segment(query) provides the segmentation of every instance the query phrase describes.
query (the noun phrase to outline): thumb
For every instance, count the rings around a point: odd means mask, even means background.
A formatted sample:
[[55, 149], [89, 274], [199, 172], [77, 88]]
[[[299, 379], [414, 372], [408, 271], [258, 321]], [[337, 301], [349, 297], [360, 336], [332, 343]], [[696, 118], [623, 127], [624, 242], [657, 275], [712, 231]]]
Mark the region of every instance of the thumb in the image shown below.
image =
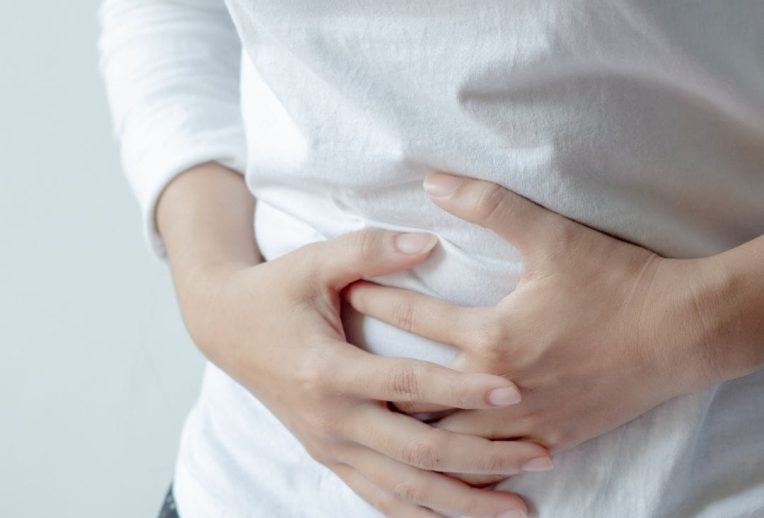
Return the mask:
[[365, 229], [343, 235], [322, 243], [316, 243], [313, 258], [317, 274], [323, 282], [335, 289], [340, 290], [349, 284], [359, 279], [392, 273], [409, 269], [423, 261], [438, 242], [436, 235], [425, 233], [406, 233], [377, 229]]

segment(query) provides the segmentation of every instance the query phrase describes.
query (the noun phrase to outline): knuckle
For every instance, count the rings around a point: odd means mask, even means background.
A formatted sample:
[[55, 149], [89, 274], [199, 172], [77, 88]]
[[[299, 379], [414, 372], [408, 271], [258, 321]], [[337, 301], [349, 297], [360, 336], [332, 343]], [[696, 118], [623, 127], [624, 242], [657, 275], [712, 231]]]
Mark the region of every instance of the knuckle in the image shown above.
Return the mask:
[[303, 447], [310, 457], [317, 462], [326, 466], [330, 465], [333, 461], [331, 450], [324, 442], [315, 440], [305, 440], [303, 443]]
[[340, 365], [340, 359], [333, 348], [319, 339], [311, 348], [304, 352], [302, 360], [294, 368], [294, 374], [296, 383], [299, 389], [310, 396], [319, 397], [324, 396], [336, 391], [337, 379], [336, 374]]
[[401, 366], [392, 373], [390, 380], [390, 391], [394, 397], [413, 400], [418, 398], [420, 394], [420, 387], [417, 369], [410, 366]]
[[393, 325], [407, 332], [412, 332], [414, 323], [414, 306], [409, 302], [402, 302], [395, 305], [392, 315]]
[[477, 347], [481, 353], [491, 359], [497, 359], [503, 356], [506, 352], [506, 347], [508, 338], [506, 329], [502, 323], [495, 319], [486, 319], [476, 329], [474, 340]]
[[360, 258], [364, 262], [373, 258], [376, 256], [377, 244], [380, 234], [376, 231], [372, 229], [364, 229], [354, 233], [351, 242], [352, 249]]
[[[458, 444], [453, 440], [455, 436], [450, 432], [440, 429], [430, 429], [428, 437], [428, 443], [434, 452], [443, 451], [453, 451], [458, 450]], [[435, 459], [437, 464], [441, 464], [441, 460], [439, 457]]]
[[403, 448], [402, 456], [405, 462], [411, 465], [426, 469], [435, 469], [441, 462], [440, 456], [436, 453], [436, 449], [432, 445], [424, 443], [414, 442]]
[[471, 407], [475, 401], [475, 395], [471, 392], [465, 390], [464, 388], [457, 384], [450, 384], [445, 390], [445, 396], [454, 408], [462, 409]]
[[513, 458], [505, 453], [495, 452], [496, 451], [490, 453], [481, 459], [479, 469], [488, 473], [503, 473], [516, 472], [517, 470]]
[[578, 435], [571, 430], [557, 427], [549, 428], [542, 433], [539, 442], [548, 448], [557, 448], [576, 443], [575, 437]]
[[393, 493], [399, 498], [404, 501], [418, 503], [423, 502], [426, 496], [426, 490], [423, 486], [422, 483], [414, 480], [400, 480], [395, 483], [392, 488]]
[[302, 361], [294, 368], [294, 381], [296, 386], [307, 398], [320, 400], [336, 391], [337, 378], [329, 373], [336, 372], [337, 368], [337, 363], [333, 360], [335, 356], [325, 349], [320, 354], [317, 350], [312, 354], [310, 353], [306, 354]]
[[326, 372], [320, 367], [320, 363], [308, 363], [295, 369], [296, 382], [302, 392], [309, 394], [319, 395], [327, 392], [330, 385], [330, 377], [326, 375]]
[[507, 200], [504, 188], [497, 184], [489, 184], [481, 191], [476, 200], [473, 209], [474, 215], [482, 222], [489, 222], [495, 219], [501, 212], [507, 208]]

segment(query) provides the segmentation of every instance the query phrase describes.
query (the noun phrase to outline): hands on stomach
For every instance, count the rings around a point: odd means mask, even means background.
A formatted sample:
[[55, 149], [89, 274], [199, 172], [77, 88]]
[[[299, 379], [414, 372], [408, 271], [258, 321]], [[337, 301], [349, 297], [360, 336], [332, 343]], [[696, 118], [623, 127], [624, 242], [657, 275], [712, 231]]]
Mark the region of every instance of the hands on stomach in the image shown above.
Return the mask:
[[340, 319], [340, 290], [363, 275], [374, 276], [409, 268], [424, 259], [437, 240], [428, 234], [400, 234], [378, 230], [364, 230], [325, 242], [312, 244], [284, 256], [228, 275], [208, 308], [209, 330], [198, 330], [198, 339], [204, 342], [217, 341], [215, 348], [228, 350], [224, 368], [257, 397], [292, 431], [313, 458], [331, 469], [362, 497], [393, 516], [436, 516], [423, 507], [473, 516], [499, 516], [505, 511], [526, 509], [519, 498], [511, 494], [475, 488], [437, 472], [448, 471], [502, 478], [521, 471], [523, 466], [536, 459], [549, 459], [546, 449], [526, 441], [493, 441], [479, 436], [439, 429], [389, 409], [386, 402], [434, 404], [463, 409], [489, 409], [516, 401], [516, 387], [503, 377], [480, 373], [463, 373], [419, 360], [378, 357], [345, 342]]
[[[547, 447], [554, 453], [568, 449], [631, 420], [672, 397], [698, 390], [715, 382], [704, 346], [712, 339], [704, 315], [708, 303], [701, 295], [719, 279], [719, 269], [708, 259], [677, 260], [663, 258], [646, 249], [624, 242], [565, 218], [495, 184], [438, 173], [428, 177], [425, 186], [435, 204], [464, 219], [489, 228], [515, 246], [523, 257], [524, 271], [516, 289], [493, 307], [461, 307], [423, 294], [364, 281], [353, 283], [342, 295], [358, 311], [430, 339], [455, 346], [459, 351], [450, 366], [461, 371], [496, 373], [516, 383], [522, 394], [522, 403], [498, 410], [469, 409], [450, 412], [436, 423], [439, 429], [496, 439], [532, 441]], [[404, 403], [396, 406], [407, 413], [443, 410], [438, 406]], [[481, 482], [483, 477], [447, 470], [454, 476], [473, 483]]]
[[[287, 426], [316, 460], [330, 468], [363, 498], [391, 517], [421, 517], [454, 514], [473, 517], [523, 516], [528, 508], [518, 495], [478, 488], [526, 470], [550, 469], [549, 451], [562, 451], [623, 424], [669, 398], [742, 375], [763, 364], [759, 330], [741, 326], [741, 307], [761, 308], [760, 289], [741, 299], [741, 272], [757, 272], [762, 240], [710, 258], [690, 260], [667, 259], [559, 216], [495, 184], [440, 174], [431, 175], [425, 185], [435, 203], [459, 217], [493, 230], [520, 250], [526, 267], [517, 288], [496, 306], [467, 308], [402, 289], [379, 286], [359, 279], [407, 269], [424, 260], [435, 243], [432, 236], [369, 230], [310, 245], [263, 264], [252, 234], [253, 201], [240, 175], [211, 162], [192, 169], [172, 181], [159, 200], [157, 224], [164, 240], [182, 313], [191, 336], [205, 355], [260, 399]], [[454, 364], [444, 367], [416, 360], [374, 356], [346, 342], [340, 317], [340, 293], [356, 310], [457, 348]], [[431, 426], [403, 413], [442, 411], [449, 413]], [[708, 309], [721, 307], [720, 299], [741, 300], [746, 304], [726, 304], [726, 313]], [[735, 343], [740, 347], [708, 347], [716, 343]]]

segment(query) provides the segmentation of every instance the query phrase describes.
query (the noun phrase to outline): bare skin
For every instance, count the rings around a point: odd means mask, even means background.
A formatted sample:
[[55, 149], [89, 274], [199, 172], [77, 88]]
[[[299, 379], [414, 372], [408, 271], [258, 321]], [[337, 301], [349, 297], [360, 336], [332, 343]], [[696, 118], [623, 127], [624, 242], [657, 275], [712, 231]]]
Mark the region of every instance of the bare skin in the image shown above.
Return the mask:
[[[355, 309], [419, 335], [459, 348], [452, 367], [469, 372], [485, 372], [503, 375], [518, 385], [524, 398], [520, 404], [501, 410], [458, 410], [441, 419], [436, 425], [442, 429], [497, 439], [528, 439], [547, 446], [554, 453], [569, 449], [629, 421], [669, 399], [745, 375], [764, 367], [764, 236], [718, 255], [700, 259], [669, 259], [569, 220], [493, 183], [435, 173], [424, 181], [433, 203], [461, 218], [492, 230], [520, 251], [525, 269], [517, 288], [494, 307], [462, 307], [422, 294], [363, 281], [352, 284], [343, 294]], [[437, 411], [443, 407], [399, 403], [398, 408], [408, 412]], [[491, 482], [497, 478], [453, 473], [470, 483]]]
[[360, 278], [405, 270], [424, 260], [436, 242], [433, 236], [372, 230], [345, 235], [326, 242], [311, 244], [271, 261], [263, 262], [256, 245], [252, 227], [254, 202], [240, 175], [210, 162], [179, 175], [163, 192], [157, 208], [157, 223], [167, 251], [180, 308], [191, 337], [206, 357], [244, 386], [273, 412], [316, 460], [329, 468], [359, 495], [389, 516], [422, 518], [452, 514], [479, 517], [524, 517], [528, 507], [518, 495], [478, 488], [441, 472], [467, 473], [475, 477], [501, 478], [524, 471], [551, 468], [549, 450], [530, 441], [501, 441], [435, 427], [389, 409], [386, 402], [423, 404], [467, 410], [507, 408], [519, 402], [517, 387], [501, 375], [462, 372], [418, 360], [376, 357], [346, 342], [340, 318], [340, 291]]

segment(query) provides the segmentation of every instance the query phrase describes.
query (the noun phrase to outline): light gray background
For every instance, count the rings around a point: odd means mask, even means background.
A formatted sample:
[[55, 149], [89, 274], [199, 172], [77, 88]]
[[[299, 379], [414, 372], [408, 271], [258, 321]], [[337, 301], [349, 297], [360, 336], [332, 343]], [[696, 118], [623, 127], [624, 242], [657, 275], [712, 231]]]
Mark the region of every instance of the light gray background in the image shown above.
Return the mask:
[[103, 88], [97, 70], [95, 0], [68, 2], [0, 1], [0, 297], [0, 517], [9, 518], [123, 518], [154, 517], [171, 477], [180, 425], [196, 394], [202, 361], [180, 323], [166, 266], [148, 254], [140, 231], [138, 209], [119, 168]]

